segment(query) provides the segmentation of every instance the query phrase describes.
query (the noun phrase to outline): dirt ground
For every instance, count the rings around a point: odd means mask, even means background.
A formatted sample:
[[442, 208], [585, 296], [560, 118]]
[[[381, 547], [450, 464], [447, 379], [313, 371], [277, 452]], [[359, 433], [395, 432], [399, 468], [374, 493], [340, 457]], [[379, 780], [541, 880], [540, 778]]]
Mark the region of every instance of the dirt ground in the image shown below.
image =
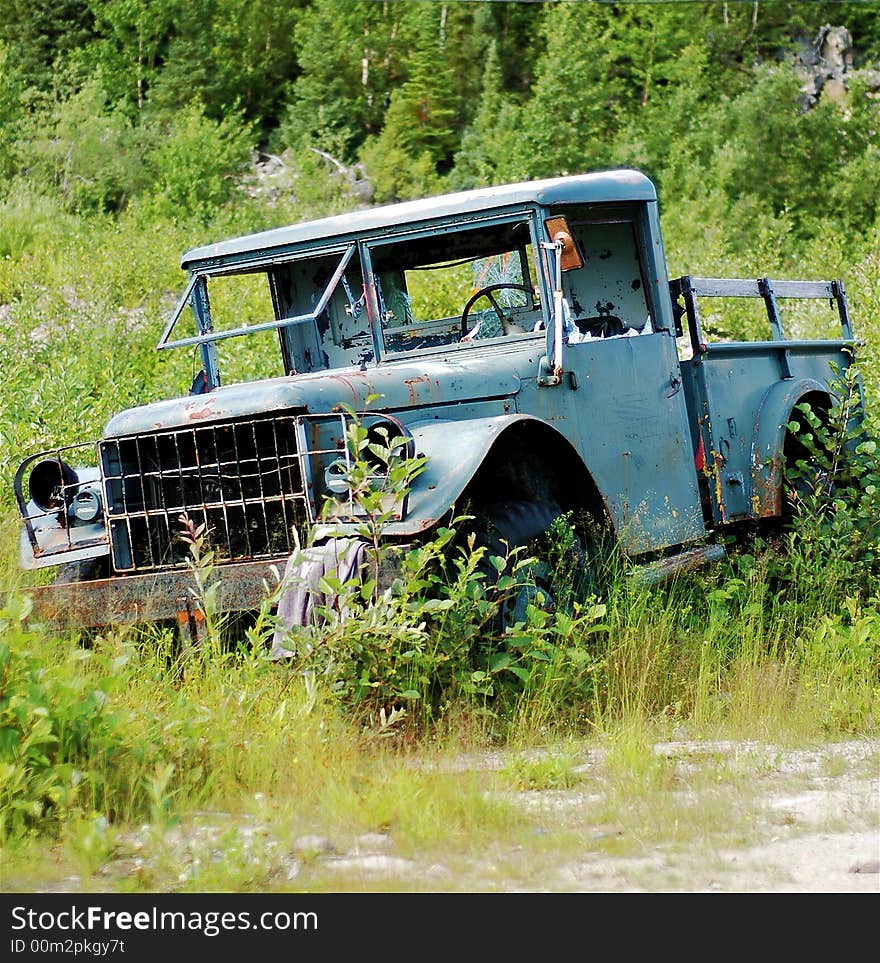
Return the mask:
[[[584, 845], [539, 861], [537, 875], [524, 870], [519, 879], [511, 864], [500, 874], [474, 873], [478, 889], [550, 892], [675, 892], [880, 893], [880, 740], [829, 743], [814, 749], [787, 750], [761, 743], [677, 741], [657, 744], [653, 750], [674, 765], [676, 785], [668, 791], [679, 799], [662, 805], [661, 816], [669, 825], [654, 826], [649, 839], [626, 839], [637, 834], [631, 821], [591, 826], [583, 817], [602, 795], [579, 786], [571, 789], [533, 791], [513, 794], [518, 804], [534, 812], [554, 813], [558, 827], [571, 829]], [[693, 836], [677, 833], [675, 808], [705, 805], [716, 808]], [[716, 788], [695, 776], [708, 765], [718, 767], [718, 761], [738, 772], [737, 781], [747, 786], [746, 798], [720, 775]], [[461, 760], [461, 766], [502, 768], [510, 763], [503, 753]], [[601, 753], [591, 750], [577, 768], [589, 787], [593, 771], [601, 766]], [[746, 833], [728, 831], [723, 814], [725, 810], [748, 827]]]
[[733, 844], [729, 839], [701, 839], [687, 846], [670, 846], [664, 838], [637, 857], [572, 859], [559, 869], [555, 888], [612, 892], [678, 891], [773, 892], [781, 893], [880, 892], [880, 742], [832, 743], [817, 749], [783, 751], [768, 745], [725, 743], [716, 744], [677, 742], [656, 745], [655, 751], [674, 760], [686, 786], [688, 768], [708, 753], [748, 760], [754, 771], [747, 778], [754, 795], [749, 801], [751, 842]]
[[[262, 814], [200, 813], [162, 832], [146, 825], [124, 834], [93, 876], [68, 875], [35, 886], [32, 880], [6, 878], [4, 889], [34, 892], [209, 892], [215, 885], [245, 892], [533, 892], [645, 893], [649, 892], [880, 893], [880, 739], [829, 743], [809, 749], [788, 749], [764, 743], [679, 741], [659, 743], [652, 748], [662, 760], [663, 784], [615, 791], [614, 774], [595, 745], [565, 752], [574, 777], [565, 788], [516, 789], [505, 778], [491, 779], [487, 795], [497, 794], [523, 814], [525, 829], [472, 840], [439, 837], [424, 851], [389, 830], [353, 835], [342, 829], [299, 836], [273, 820], [269, 803]], [[499, 750], [424, 762], [424, 768], [460, 773], [506, 772], [521, 755]], [[528, 754], [529, 763], [556, 751], [553, 747]]]

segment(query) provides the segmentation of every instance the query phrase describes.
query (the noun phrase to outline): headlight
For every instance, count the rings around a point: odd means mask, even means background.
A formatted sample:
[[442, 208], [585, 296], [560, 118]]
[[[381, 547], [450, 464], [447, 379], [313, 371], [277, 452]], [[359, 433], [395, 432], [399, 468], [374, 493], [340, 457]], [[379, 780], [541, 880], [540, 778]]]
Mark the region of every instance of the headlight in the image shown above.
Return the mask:
[[70, 517], [83, 524], [91, 524], [100, 518], [102, 511], [102, 504], [100, 496], [95, 490], [83, 489], [75, 494], [70, 509]]
[[335, 494], [346, 494], [349, 490], [349, 466], [344, 459], [336, 459], [328, 465], [324, 473], [324, 481], [327, 489], [331, 491]]
[[30, 473], [28, 480], [28, 486], [30, 497], [37, 506], [45, 512], [62, 508], [69, 497], [69, 491], [80, 482], [76, 471], [60, 459], [45, 459], [36, 463]]

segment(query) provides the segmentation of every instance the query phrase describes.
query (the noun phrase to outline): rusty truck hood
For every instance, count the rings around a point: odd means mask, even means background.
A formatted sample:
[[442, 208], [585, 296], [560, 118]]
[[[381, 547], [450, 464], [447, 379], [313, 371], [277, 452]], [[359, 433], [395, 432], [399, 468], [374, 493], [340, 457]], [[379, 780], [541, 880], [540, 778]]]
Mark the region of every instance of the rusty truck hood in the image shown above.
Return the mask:
[[209, 393], [161, 401], [123, 411], [111, 418], [103, 434], [109, 438], [253, 416], [282, 410], [306, 414], [326, 413], [345, 409], [396, 412], [440, 405], [511, 396], [519, 391], [521, 379], [509, 355], [494, 358], [484, 356], [451, 361], [392, 362], [359, 369], [338, 369], [223, 386]]

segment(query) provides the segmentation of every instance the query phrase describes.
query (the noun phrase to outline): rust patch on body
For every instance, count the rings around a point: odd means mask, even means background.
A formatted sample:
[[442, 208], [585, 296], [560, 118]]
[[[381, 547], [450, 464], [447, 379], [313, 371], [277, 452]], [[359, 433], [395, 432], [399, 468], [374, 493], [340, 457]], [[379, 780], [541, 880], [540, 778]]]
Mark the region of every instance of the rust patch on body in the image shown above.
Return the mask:
[[751, 501], [752, 513], [757, 517], [769, 517], [781, 514], [782, 508], [782, 495], [781, 488], [783, 473], [783, 460], [781, 455], [777, 454], [766, 462], [766, 472], [760, 470], [753, 465], [752, 477], [753, 481], [753, 491]]
[[[196, 422], [216, 417], [214, 399], [209, 397], [208, 399], [194, 403], [184, 403], [183, 407], [186, 422]], [[156, 427], [161, 429], [163, 425], [157, 422]]]
[[423, 376], [419, 376], [403, 380], [408, 392], [410, 406], [417, 406], [416, 386], [429, 380]]

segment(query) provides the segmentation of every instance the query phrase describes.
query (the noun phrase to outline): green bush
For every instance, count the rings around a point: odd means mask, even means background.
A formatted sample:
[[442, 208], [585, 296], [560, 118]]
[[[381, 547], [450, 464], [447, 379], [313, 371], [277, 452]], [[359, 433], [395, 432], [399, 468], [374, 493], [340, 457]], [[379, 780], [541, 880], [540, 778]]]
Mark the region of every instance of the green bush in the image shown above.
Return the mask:
[[237, 178], [250, 159], [254, 144], [254, 136], [251, 126], [244, 121], [240, 113], [231, 111], [219, 123], [206, 118], [203, 106], [195, 100], [161, 125], [161, 135], [144, 160], [152, 176], [152, 208], [158, 216], [176, 219], [209, 221], [223, 205], [233, 197], [237, 188]]
[[830, 584], [860, 588], [870, 593], [880, 569], [880, 453], [861, 412], [863, 389], [859, 365], [853, 364], [837, 375], [835, 399], [828, 413], [815, 410], [807, 403], [798, 406], [798, 415], [787, 426], [798, 441], [798, 456], [786, 469], [787, 488], [794, 512], [787, 561], [793, 567], [792, 581], [802, 587], [819, 587], [826, 592]]
[[[113, 782], [118, 753], [123, 749], [119, 715], [108, 707], [108, 695], [119, 682], [109, 670], [97, 677], [88, 672], [80, 673], [70, 663], [93, 658], [86, 650], [62, 655], [60, 646], [23, 627], [29, 605], [14, 597], [0, 612], [0, 840], [36, 832], [57, 832], [61, 824], [75, 815], [112, 807]], [[55, 663], [49, 656], [63, 656]]]
[[[571, 690], [556, 689], [560, 703], [583, 695], [581, 675], [592, 659], [588, 641], [600, 628], [604, 605], [572, 598], [572, 579], [561, 558], [548, 587], [535, 584], [537, 560], [518, 548], [503, 556], [493, 556], [468, 533], [469, 517], [462, 517], [399, 554], [383, 540], [385, 527], [424, 465], [424, 458], [403, 458], [404, 439], [375, 440], [350, 411], [349, 447], [354, 456], [347, 483], [364, 520], [357, 532], [369, 549], [365, 574], [343, 584], [333, 572], [323, 575], [314, 625], [293, 627], [283, 645], [293, 654], [292, 669], [325, 686], [343, 710], [368, 718], [406, 711], [420, 724], [429, 723], [458, 701], [483, 707], [488, 703], [508, 706], [526, 692], [539, 690], [550, 677], [572, 678]], [[390, 582], [379, 579], [384, 564], [398, 572]], [[555, 594], [558, 602], [549, 609], [543, 593]], [[560, 530], [555, 541], [564, 546], [566, 533]]]
[[76, 92], [58, 102], [44, 101], [42, 107], [32, 114], [28, 124], [23, 126], [14, 149], [27, 172], [28, 180], [44, 193], [54, 192], [66, 210], [81, 213], [116, 211], [123, 207], [128, 197], [145, 189], [147, 182], [143, 164], [145, 132], [132, 124], [123, 110], [107, 105], [97, 80], [89, 80]]

